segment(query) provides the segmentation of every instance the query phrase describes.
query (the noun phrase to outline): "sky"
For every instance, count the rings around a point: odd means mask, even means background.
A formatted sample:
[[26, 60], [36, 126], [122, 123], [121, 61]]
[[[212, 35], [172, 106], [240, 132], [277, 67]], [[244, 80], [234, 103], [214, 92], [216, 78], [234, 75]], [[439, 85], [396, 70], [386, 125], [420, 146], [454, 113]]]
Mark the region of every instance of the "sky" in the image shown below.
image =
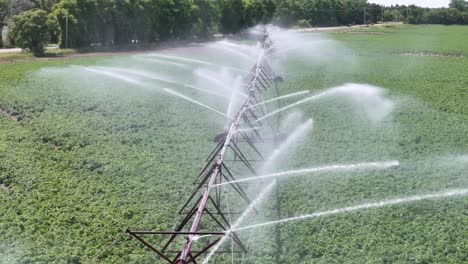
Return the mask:
[[450, 0], [370, 0], [367, 2], [380, 4], [388, 6], [393, 5], [399, 4], [400, 5], [410, 5], [412, 4], [423, 7], [448, 7]]

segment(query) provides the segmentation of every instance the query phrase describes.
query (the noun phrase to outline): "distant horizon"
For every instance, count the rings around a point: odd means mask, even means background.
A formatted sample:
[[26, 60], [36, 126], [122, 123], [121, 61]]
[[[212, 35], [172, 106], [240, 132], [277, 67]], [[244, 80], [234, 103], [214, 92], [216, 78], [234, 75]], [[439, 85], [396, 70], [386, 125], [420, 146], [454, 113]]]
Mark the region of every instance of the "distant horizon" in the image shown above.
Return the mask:
[[450, 0], [369, 0], [368, 2], [387, 6], [396, 5], [414, 5], [422, 7], [438, 8], [439, 7], [448, 7]]

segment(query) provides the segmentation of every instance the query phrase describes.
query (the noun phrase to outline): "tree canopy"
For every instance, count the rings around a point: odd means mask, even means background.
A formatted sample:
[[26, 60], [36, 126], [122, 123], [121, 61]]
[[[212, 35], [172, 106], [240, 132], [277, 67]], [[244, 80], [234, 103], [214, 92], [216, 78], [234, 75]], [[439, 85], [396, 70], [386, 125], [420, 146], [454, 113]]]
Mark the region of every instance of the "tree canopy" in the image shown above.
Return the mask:
[[[75, 48], [99, 45], [122, 45], [186, 39], [208, 39], [216, 33], [232, 34], [260, 23], [273, 23], [284, 27], [333, 26], [354, 24], [373, 23], [381, 21], [401, 21], [417, 24], [468, 24], [468, 3], [463, 0], [452, 0], [449, 7], [433, 9], [414, 6], [384, 6], [369, 3], [365, 0], [0, 0], [0, 25], [11, 23], [13, 16], [28, 10], [41, 10], [47, 13], [50, 40], [59, 43], [62, 48], [66, 46]], [[68, 46], [65, 42], [66, 24], [68, 16]]]
[[47, 21], [47, 13], [43, 10], [29, 10], [22, 13], [13, 17], [12, 27], [10, 33], [10, 37], [14, 42], [18, 46], [24, 49], [27, 49], [36, 54], [43, 54], [45, 45], [47, 45], [49, 39]]

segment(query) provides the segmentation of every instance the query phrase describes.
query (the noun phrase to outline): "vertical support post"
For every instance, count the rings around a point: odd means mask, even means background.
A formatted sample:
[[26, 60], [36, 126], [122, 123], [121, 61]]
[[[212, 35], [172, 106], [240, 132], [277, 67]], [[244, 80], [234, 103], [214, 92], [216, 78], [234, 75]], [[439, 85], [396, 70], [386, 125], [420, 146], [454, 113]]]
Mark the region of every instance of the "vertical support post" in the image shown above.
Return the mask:
[[[278, 264], [282, 263], [281, 260], [283, 245], [281, 233], [281, 229], [282, 225], [278, 224], [279, 225], [275, 225], [275, 235], [276, 251], [275, 256], [276, 264]], [[278, 181], [275, 187], [276, 202], [275, 207], [275, 208], [278, 219], [282, 219], [281, 206], [281, 204], [280, 183]]]
[[[281, 262], [282, 249], [283, 247], [281, 232], [281, 225], [276, 225], [275, 228], [275, 235], [276, 251], [275, 258], [276, 264], [280, 264]], [[276, 185], [276, 190], [275, 194], [276, 198], [276, 203], [275, 207], [277, 216], [276, 215], [277, 219], [282, 219], [281, 208], [281, 199], [280, 192], [279, 187], [280, 189], [280, 185], [279, 181]], [[275, 135], [275, 149], [280, 143], [280, 127], [281, 117], [279, 113], [278, 115], [276, 128]], [[276, 95], [279, 96], [278, 82], [275, 82]], [[281, 103], [279, 99], [277, 106], [279, 110], [281, 107]]]
[[406, 22], [408, 25], [409, 13], [409, 6], [407, 6], [406, 9]]
[[[281, 113], [278, 113], [277, 116], [276, 124], [274, 134], [273, 136], [274, 140], [275, 147], [279, 144], [280, 138], [280, 129], [281, 117]], [[276, 96], [279, 96], [278, 82], [276, 80], [275, 84]], [[281, 103], [279, 99], [277, 102], [277, 106], [279, 110], [280, 109]]]
[[68, 25], [69, 15], [67, 12], [66, 17], [66, 30], [65, 43], [65, 47], [67, 50], [68, 46]]
[[363, 23], [366, 27], [367, 23], [367, 10], [365, 5], [364, 8], [364, 21], [363, 22], [365, 23]]
[[381, 15], [382, 20], [381, 20], [383, 25], [384, 21], [384, 7], [382, 4]]

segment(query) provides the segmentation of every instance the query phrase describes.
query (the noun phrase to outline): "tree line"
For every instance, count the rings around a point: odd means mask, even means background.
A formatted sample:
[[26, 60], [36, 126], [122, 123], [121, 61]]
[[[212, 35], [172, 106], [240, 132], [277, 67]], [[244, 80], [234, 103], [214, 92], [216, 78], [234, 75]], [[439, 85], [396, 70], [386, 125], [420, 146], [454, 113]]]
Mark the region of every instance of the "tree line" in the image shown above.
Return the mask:
[[381, 21], [403, 21], [416, 24], [468, 24], [468, 3], [463, 0], [452, 0], [449, 8], [428, 9], [415, 6], [398, 6], [387, 7], [369, 3], [365, 0], [0, 0], [0, 28], [8, 24], [10, 45], [15, 45], [38, 52], [43, 52], [44, 42], [56, 42], [62, 47], [80, 48], [95, 45], [124, 45], [138, 43], [151, 43], [170, 40], [195, 39], [207, 39], [217, 33], [232, 34], [260, 23], [271, 23], [286, 27], [331, 26], [370, 23]]

